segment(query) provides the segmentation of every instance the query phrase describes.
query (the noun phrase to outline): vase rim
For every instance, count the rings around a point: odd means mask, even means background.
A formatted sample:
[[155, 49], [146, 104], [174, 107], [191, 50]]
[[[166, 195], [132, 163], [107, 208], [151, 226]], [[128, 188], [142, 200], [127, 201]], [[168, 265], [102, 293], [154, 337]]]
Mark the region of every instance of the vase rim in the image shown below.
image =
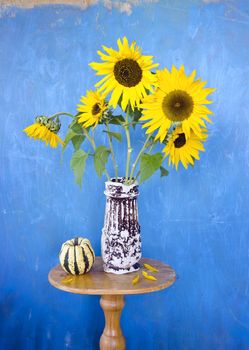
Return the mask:
[[131, 188], [135, 186], [138, 186], [138, 182], [136, 181], [129, 185], [123, 183], [122, 181], [126, 180], [125, 179], [125, 177], [118, 177], [117, 179], [121, 181], [116, 181], [116, 178], [114, 177], [112, 177], [111, 180], [105, 182], [106, 185], [119, 186], [125, 187], [127, 188]]

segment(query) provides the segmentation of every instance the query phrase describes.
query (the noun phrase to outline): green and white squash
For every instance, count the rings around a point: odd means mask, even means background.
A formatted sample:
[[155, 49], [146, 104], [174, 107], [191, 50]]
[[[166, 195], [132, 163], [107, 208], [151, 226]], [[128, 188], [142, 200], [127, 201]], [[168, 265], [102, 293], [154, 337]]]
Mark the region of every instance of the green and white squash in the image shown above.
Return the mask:
[[89, 240], [81, 237], [76, 237], [76, 238], [69, 240], [62, 244], [61, 250], [59, 256], [60, 263], [63, 269], [67, 272], [74, 275], [81, 275], [89, 272], [95, 260], [95, 256], [94, 251]]

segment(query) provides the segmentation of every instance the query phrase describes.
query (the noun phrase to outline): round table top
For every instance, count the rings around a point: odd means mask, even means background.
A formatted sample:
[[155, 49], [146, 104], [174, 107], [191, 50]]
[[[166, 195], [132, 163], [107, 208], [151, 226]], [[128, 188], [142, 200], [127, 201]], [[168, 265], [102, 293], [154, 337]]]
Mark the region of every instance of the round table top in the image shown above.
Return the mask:
[[[59, 289], [64, 291], [78, 294], [101, 295], [116, 295], [139, 294], [149, 293], [167, 288], [175, 282], [176, 278], [176, 272], [169, 266], [159, 261], [147, 258], [143, 258], [140, 260], [141, 270], [131, 273], [120, 275], [109, 273], [105, 273], [103, 270], [103, 262], [101, 257], [96, 257], [95, 263], [89, 273], [77, 276], [71, 275], [65, 272], [60, 265], [52, 269], [49, 273], [48, 277], [50, 284]], [[143, 269], [144, 270], [158, 279], [155, 282], [144, 278], [142, 274]], [[158, 272], [153, 272], [146, 270], [142, 265], [146, 263], [158, 269]], [[138, 274], [140, 277], [138, 283], [133, 285], [132, 281]]]

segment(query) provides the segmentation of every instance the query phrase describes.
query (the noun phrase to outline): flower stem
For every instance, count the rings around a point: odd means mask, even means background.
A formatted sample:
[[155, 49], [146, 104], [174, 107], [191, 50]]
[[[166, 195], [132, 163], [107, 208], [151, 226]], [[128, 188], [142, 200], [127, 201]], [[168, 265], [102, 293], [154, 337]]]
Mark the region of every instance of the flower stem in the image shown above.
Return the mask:
[[96, 145], [94, 139], [92, 138], [91, 137], [88, 132], [87, 129], [83, 128], [83, 132], [84, 134], [91, 144], [93, 149], [94, 149], [95, 152], [96, 149]]
[[126, 121], [124, 125], [125, 132], [127, 140], [127, 152], [126, 165], [125, 182], [128, 183], [129, 172], [130, 164], [130, 159], [132, 151], [131, 144], [130, 136], [129, 121], [129, 116], [127, 112], [126, 114]]
[[147, 137], [147, 138], [144, 143], [143, 146], [138, 154], [138, 155], [132, 166], [131, 172], [130, 175], [130, 179], [132, 179], [138, 162], [142, 154], [146, 148], [148, 143], [151, 136], [151, 135], [150, 133]]
[[65, 112], [59, 112], [53, 115], [48, 119], [51, 119], [52, 120], [61, 115], [64, 115], [69, 116], [73, 118], [75, 117], [75, 116], [69, 113]]
[[110, 130], [108, 122], [106, 125], [108, 133], [107, 132], [108, 136], [109, 142], [112, 158], [114, 167], [115, 176], [117, 182], [118, 179], [118, 165], [116, 161], [115, 155], [112, 142], [112, 138], [110, 134], [109, 135]]
[[153, 142], [148, 151], [149, 155], [155, 146], [155, 142]]
[[[83, 128], [83, 132], [84, 134], [91, 144], [94, 151], [96, 150], [96, 145], [94, 140], [89, 134], [87, 130], [88, 129]], [[108, 181], [110, 181], [110, 179], [111, 179], [107, 170], [105, 168], [104, 172], [106, 176]]]

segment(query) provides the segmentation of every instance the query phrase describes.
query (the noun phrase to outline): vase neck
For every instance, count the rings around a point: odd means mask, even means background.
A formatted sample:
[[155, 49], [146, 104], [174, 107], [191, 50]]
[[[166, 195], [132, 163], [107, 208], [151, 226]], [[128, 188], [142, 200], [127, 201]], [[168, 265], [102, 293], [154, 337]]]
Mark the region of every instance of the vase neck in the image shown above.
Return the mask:
[[115, 181], [115, 179], [112, 179], [112, 181], [107, 181], [105, 184], [105, 190], [104, 192], [107, 197], [120, 198], [133, 198], [138, 196], [139, 194], [139, 187], [137, 183], [135, 181], [135, 183], [131, 185], [127, 185], [123, 183], [123, 178], [118, 178], [118, 181]]

